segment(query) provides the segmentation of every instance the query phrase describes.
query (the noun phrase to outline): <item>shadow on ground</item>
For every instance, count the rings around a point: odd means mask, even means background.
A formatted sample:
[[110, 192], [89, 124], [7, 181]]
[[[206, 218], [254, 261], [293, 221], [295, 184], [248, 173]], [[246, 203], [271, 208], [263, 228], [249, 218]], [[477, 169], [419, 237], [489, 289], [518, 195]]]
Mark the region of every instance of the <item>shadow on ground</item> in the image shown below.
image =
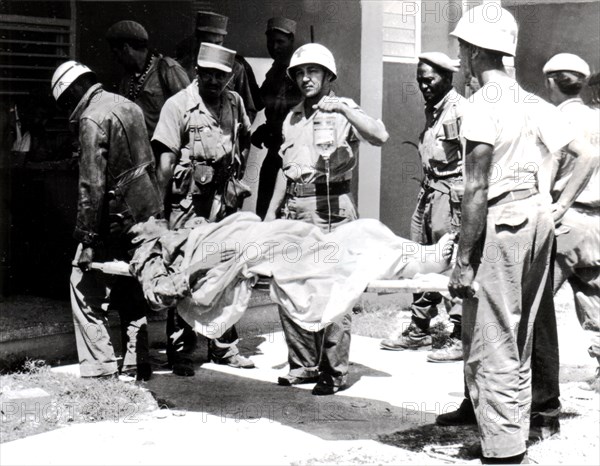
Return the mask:
[[[271, 383], [207, 369], [197, 364], [196, 374], [192, 377], [181, 377], [170, 374], [155, 374], [146, 385], [160, 405], [177, 410], [203, 412], [220, 418], [221, 422], [252, 423], [261, 420], [280, 423], [329, 440], [378, 439], [380, 435], [390, 434], [405, 429], [416, 428], [428, 414], [413, 410], [408, 411], [385, 402], [363, 398], [336, 395], [321, 397], [313, 396], [310, 390], [293, 387], [284, 387], [277, 385], [275, 380]], [[389, 378], [390, 374], [358, 364], [352, 364], [350, 384], [354, 384], [363, 376]], [[253, 354], [250, 346], [257, 346], [262, 342], [259, 337], [254, 342], [244, 339], [243, 355]]]
[[389, 434], [381, 435], [376, 439], [384, 444], [416, 452], [422, 452], [427, 448], [433, 446], [433, 449], [441, 454], [454, 458], [468, 460], [477, 458], [474, 446], [479, 444], [479, 438], [477, 426], [443, 427], [433, 424], [427, 425], [422, 425]]

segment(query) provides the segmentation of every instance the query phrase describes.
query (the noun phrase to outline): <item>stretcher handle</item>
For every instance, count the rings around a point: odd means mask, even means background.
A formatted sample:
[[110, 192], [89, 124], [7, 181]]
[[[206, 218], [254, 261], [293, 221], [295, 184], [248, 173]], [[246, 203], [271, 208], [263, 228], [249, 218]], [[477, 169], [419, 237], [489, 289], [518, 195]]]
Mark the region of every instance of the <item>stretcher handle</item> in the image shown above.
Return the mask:
[[[399, 279], [395, 280], [375, 280], [370, 282], [365, 291], [372, 293], [397, 293], [401, 292], [412, 293], [435, 292], [443, 293], [448, 292], [447, 284], [427, 283], [429, 282], [417, 279]], [[93, 262], [89, 264], [89, 269], [99, 271], [106, 274], [124, 276], [131, 276], [128, 263], [121, 261], [111, 261], [107, 262]], [[471, 285], [476, 293], [479, 289], [479, 283], [475, 282]], [[77, 263], [73, 262], [72, 266], [77, 266]]]
[[[132, 276], [129, 269], [129, 263], [122, 261], [118, 261], [114, 261], [104, 262], [91, 262], [88, 267], [91, 270], [99, 271], [111, 275], [128, 276]], [[76, 267], [78, 266], [77, 262], [72, 262], [72, 266]]]
[[[448, 293], [448, 288], [447, 284], [439, 284], [426, 282], [416, 279], [399, 279], [397, 280], [375, 280], [369, 283], [365, 291], [371, 293], [379, 293], [379, 294], [404, 292], [409, 293], [418, 293], [431, 292]], [[472, 287], [476, 294], [479, 289], [479, 284], [473, 281]]]

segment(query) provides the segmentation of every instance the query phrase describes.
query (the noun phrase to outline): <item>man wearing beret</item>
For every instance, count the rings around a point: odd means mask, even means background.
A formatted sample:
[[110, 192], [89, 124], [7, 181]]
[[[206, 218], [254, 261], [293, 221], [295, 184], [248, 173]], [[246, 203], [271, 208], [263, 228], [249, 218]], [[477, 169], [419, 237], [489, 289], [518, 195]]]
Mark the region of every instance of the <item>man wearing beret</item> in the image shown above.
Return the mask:
[[265, 106], [266, 123], [258, 127], [252, 136], [252, 143], [259, 148], [264, 145], [268, 150], [261, 167], [256, 208], [256, 212], [261, 218], [265, 216], [272, 196], [276, 177], [281, 167], [281, 159], [278, 155], [282, 140], [282, 128], [283, 122], [290, 109], [301, 101], [302, 95], [298, 87], [287, 75], [287, 71], [294, 48], [294, 37], [296, 29], [296, 22], [286, 18], [276, 17], [268, 20], [266, 33], [268, 51], [274, 61], [272, 66], [267, 73], [264, 81], [260, 89], [262, 101]]
[[[158, 177], [165, 196], [170, 229], [191, 226], [199, 221], [217, 221], [234, 212], [237, 206], [228, 205], [224, 190], [230, 178], [241, 179], [250, 143], [250, 122], [246, 114], [243, 101], [237, 93], [225, 89], [233, 68], [235, 51], [214, 44], [202, 43], [199, 51], [196, 70], [197, 78], [186, 88], [168, 100], [164, 106], [153, 139], [156, 153], [160, 154]], [[170, 333], [175, 350], [172, 355], [173, 372], [178, 375], [189, 376], [194, 375], [194, 368], [190, 356], [195, 346], [196, 337], [189, 325], [180, 319]], [[252, 368], [255, 364], [250, 360], [240, 355], [236, 344], [238, 339], [236, 329], [232, 326], [224, 335], [209, 341], [209, 357], [213, 362], [241, 368]]]
[[[417, 81], [425, 101], [426, 124], [419, 140], [419, 151], [424, 173], [424, 177], [411, 223], [411, 240], [425, 245], [434, 244], [451, 229], [451, 211], [450, 207], [451, 191], [462, 183], [462, 149], [459, 133], [460, 123], [466, 101], [453, 87], [453, 74], [458, 71], [458, 63], [439, 51], [420, 54], [417, 70]], [[382, 340], [381, 348], [391, 350], [413, 350], [431, 347], [430, 321], [438, 312], [437, 306], [442, 302], [442, 297], [439, 293], [427, 292], [414, 295], [414, 300], [411, 306], [411, 324], [397, 340]], [[449, 312], [451, 321], [454, 325], [451, 337], [443, 347], [429, 354], [427, 358], [429, 362], [444, 362], [462, 360], [461, 325], [461, 305], [455, 303]]]
[[[557, 231], [557, 249], [554, 273], [554, 293], [558, 291], [565, 281], [569, 282], [574, 294], [576, 314], [583, 328], [595, 333], [595, 339], [588, 351], [591, 356], [597, 358], [600, 363], [600, 162], [599, 148], [600, 130], [600, 112], [585, 105], [581, 99], [580, 94], [590, 74], [589, 65], [577, 55], [566, 53], [561, 53], [552, 57], [543, 68], [551, 100], [558, 108], [596, 149], [592, 175], [585, 188], [564, 214]], [[564, 151], [558, 155], [563, 160], [564, 170], [571, 171], [570, 177], [575, 177], [579, 174], [572, 168], [573, 162]], [[573, 183], [572, 178], [561, 176], [561, 184], [556, 183], [553, 188], [553, 198], [564, 189], [566, 182]], [[596, 385], [600, 376], [600, 366], [596, 374]]]
[[[222, 46], [225, 38], [228, 33], [227, 28], [229, 17], [208, 11], [198, 11], [196, 18], [195, 40], [186, 39], [180, 45], [185, 48], [192, 47], [185, 53], [182, 49], [178, 55], [182, 55], [180, 61], [189, 62], [189, 66], [186, 70], [191, 80], [195, 77], [195, 61], [201, 43], [209, 43]], [[236, 54], [231, 78], [227, 85], [227, 89], [237, 92], [242, 98], [247, 114], [252, 122], [257, 114], [263, 107], [260, 97], [260, 91], [252, 69], [248, 63], [240, 54]], [[194, 59], [188, 60], [187, 55], [191, 55]]]
[[123, 20], [116, 23], [107, 30], [106, 37], [114, 58], [124, 69], [126, 73], [119, 86], [119, 93], [139, 105], [143, 112], [149, 137], [152, 138], [164, 102], [173, 95], [188, 86], [190, 82], [184, 69], [174, 59], [162, 55], [156, 51], [152, 52], [148, 50], [148, 33], [142, 25], [134, 21]]

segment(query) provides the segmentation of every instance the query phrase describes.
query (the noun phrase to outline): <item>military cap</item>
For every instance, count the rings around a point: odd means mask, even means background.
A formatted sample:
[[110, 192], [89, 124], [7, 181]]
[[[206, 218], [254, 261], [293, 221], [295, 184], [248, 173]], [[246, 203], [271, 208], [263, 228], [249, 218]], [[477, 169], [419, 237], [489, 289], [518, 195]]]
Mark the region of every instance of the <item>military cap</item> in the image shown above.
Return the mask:
[[273, 17], [268, 20], [266, 33], [272, 30], [278, 30], [287, 34], [295, 35], [296, 31], [296, 21], [287, 18], [281, 17]]
[[227, 35], [227, 31], [228, 17], [223, 15], [218, 14], [213, 12], [205, 11], [198, 11], [196, 18], [196, 31], [200, 31], [207, 32], [224, 35]]
[[558, 71], [570, 71], [582, 74], [586, 78], [590, 76], [590, 67], [583, 59], [576, 55], [568, 53], [560, 53], [554, 56], [544, 65], [543, 70], [544, 74], [547, 74]]
[[449, 57], [445, 54], [441, 52], [427, 52], [419, 55], [419, 61], [430, 65], [436, 68], [438, 68], [455, 73], [459, 71], [460, 64], [458, 60], [454, 60]]
[[146, 41], [148, 40], [148, 33], [142, 25], [134, 21], [128, 20], [123, 20], [114, 24], [107, 30], [106, 35], [107, 41], [129, 40]]
[[204, 68], [212, 68], [227, 72], [228, 73], [232, 71], [233, 66], [236, 53], [235, 51], [218, 45], [202, 42], [200, 45], [199, 53], [197, 59], [197, 66]]

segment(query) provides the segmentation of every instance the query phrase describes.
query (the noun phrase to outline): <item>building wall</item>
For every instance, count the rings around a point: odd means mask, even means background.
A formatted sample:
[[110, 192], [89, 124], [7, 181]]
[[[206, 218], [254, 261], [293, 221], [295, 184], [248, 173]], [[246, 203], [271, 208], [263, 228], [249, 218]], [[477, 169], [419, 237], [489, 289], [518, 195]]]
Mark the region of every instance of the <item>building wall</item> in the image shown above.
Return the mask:
[[519, 33], [517, 55], [515, 62], [517, 74], [517, 79], [525, 89], [537, 93], [543, 97], [547, 97], [542, 69], [547, 60], [557, 53], [565, 52], [577, 54], [587, 61], [593, 71], [600, 71], [600, 33], [600, 1], [553, 2], [542, 2], [534, 4], [528, 2], [521, 4], [513, 1], [503, 2], [504, 6], [514, 14], [519, 24]]
[[313, 26], [315, 42], [321, 43], [330, 49], [336, 58], [339, 79], [336, 83], [336, 91], [341, 95], [353, 98], [358, 102], [360, 98], [360, 82], [361, 8], [359, 0], [346, 0], [342, 1], [324, 0], [317, 1], [311, 0], [273, 0], [269, 1], [249, 0], [224, 0], [204, 3], [214, 5], [214, 11], [230, 16], [230, 29], [232, 33], [227, 37], [225, 45], [235, 49], [244, 56], [268, 58], [265, 35], [266, 22], [270, 17], [283, 16], [297, 21], [296, 47], [310, 42], [310, 26]]
[[146, 28], [149, 34], [149, 46], [169, 55], [174, 55], [176, 44], [193, 32], [192, 5], [190, 1], [76, 1], [78, 59], [92, 68], [108, 89], [114, 89], [119, 81], [122, 71], [112, 58], [109, 48], [105, 39], [105, 33], [110, 26], [118, 21], [126, 19], [139, 22]]
[[[339, 78], [335, 84], [337, 93], [360, 101], [361, 8], [359, 0], [330, 1], [235, 0], [125, 1], [78, 1], [74, 2], [76, 13], [76, 51], [75, 58], [90, 66], [109, 90], [115, 88], [123, 72], [113, 60], [104, 37], [107, 29], [116, 22], [125, 19], [138, 21], [149, 31], [150, 47], [172, 56], [178, 43], [193, 33], [196, 9], [212, 10], [230, 16], [229, 32], [225, 45], [236, 50], [246, 57], [268, 58], [264, 33], [268, 18], [275, 16], [286, 16], [298, 21], [297, 46], [310, 42], [310, 25], [314, 28], [315, 40], [329, 47], [336, 57]], [[13, 176], [10, 185], [24, 185], [20, 192], [29, 193], [27, 197], [12, 195], [5, 188], [0, 194], [2, 205], [0, 214], [4, 220], [9, 212], [3, 207], [9, 202], [11, 211], [24, 213], [18, 218], [23, 230], [0, 231], [0, 293], [23, 293], [67, 297], [70, 263], [75, 247], [72, 237], [75, 215], [77, 172], [73, 169], [59, 173], [45, 172], [39, 176]], [[9, 11], [14, 14], [57, 16], [69, 14], [68, 2], [62, 2], [60, 13], [57, 5], [46, 2], [39, 8], [40, 2], [20, 2], [18, 11]], [[35, 229], [27, 229], [29, 218], [35, 219]], [[2, 181], [10, 175], [4, 169], [0, 174]], [[4, 13], [4, 3], [0, 3], [0, 13]], [[36, 202], [35, 197], [44, 199], [44, 203]], [[55, 248], [46, 248], [48, 242]], [[23, 231], [32, 233], [23, 236]], [[6, 279], [10, 273], [10, 284]], [[48, 241], [40, 241], [41, 236]]]
[[[402, 144], [406, 141], [416, 144], [425, 122], [423, 106], [424, 101], [416, 83], [416, 59], [414, 63], [384, 63], [383, 99], [383, 119], [390, 135], [390, 141], [383, 147], [382, 158], [380, 208], [380, 220], [398, 234], [404, 237], [410, 237], [410, 222], [419, 189], [419, 181], [412, 178], [422, 179], [421, 163], [417, 151], [412, 145]], [[457, 40], [451, 39], [448, 35], [460, 17], [461, 1], [424, 0], [421, 5], [421, 31], [422, 51], [440, 51], [457, 58], [458, 50]], [[455, 79], [459, 91], [463, 82], [458, 75]]]
[[[564, 1], [544, 0], [536, 2], [522, 2], [518, 0], [503, 0], [502, 5], [514, 14], [519, 24], [519, 44], [515, 61], [517, 79], [524, 88], [547, 98], [542, 71], [544, 63], [556, 53], [567, 52], [578, 54], [588, 62], [593, 71], [600, 71], [600, 34], [600, 2], [581, 0]], [[421, 177], [420, 163], [415, 149], [402, 143], [406, 141], [416, 142], [424, 124], [423, 101], [415, 82], [416, 63], [384, 63], [383, 118], [392, 139], [383, 147], [381, 178], [381, 221], [387, 225], [397, 234], [408, 237], [410, 230], [410, 221], [419, 187], [412, 177]], [[442, 51], [453, 57], [457, 56], [458, 42], [447, 34], [453, 29], [458, 19], [455, 14], [461, 2], [444, 2], [436, 0], [423, 0], [421, 10], [422, 32], [422, 51]], [[461, 93], [464, 87], [461, 73], [455, 76], [456, 87]], [[473, 6], [475, 0], [469, 0], [468, 5]]]

